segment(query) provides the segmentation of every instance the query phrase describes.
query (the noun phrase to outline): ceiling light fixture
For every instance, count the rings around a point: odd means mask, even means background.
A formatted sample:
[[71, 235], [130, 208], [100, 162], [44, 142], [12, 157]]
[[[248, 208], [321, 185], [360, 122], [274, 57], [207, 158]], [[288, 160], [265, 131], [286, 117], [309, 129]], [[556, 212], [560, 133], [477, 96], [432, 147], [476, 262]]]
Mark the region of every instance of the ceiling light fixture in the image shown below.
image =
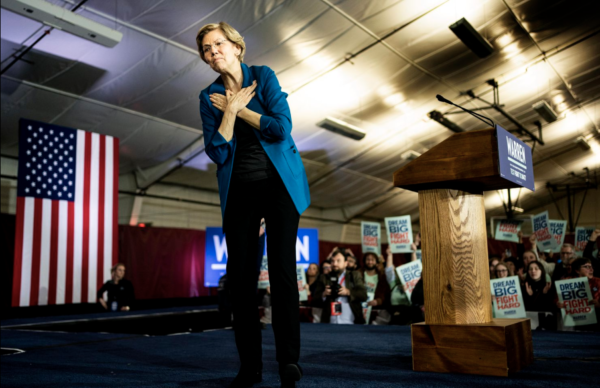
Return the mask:
[[587, 151], [591, 149], [590, 143], [587, 140], [584, 136], [579, 136], [575, 141], [575, 142], [583, 151]]
[[448, 27], [452, 30], [452, 31], [464, 44], [480, 58], [484, 58], [492, 54], [494, 50], [493, 46], [482, 36], [481, 36], [464, 17]]
[[557, 120], [558, 116], [554, 110], [552, 108], [545, 100], [542, 100], [532, 105], [532, 107], [538, 114], [540, 116], [546, 121], [549, 123], [553, 122]]
[[323, 120], [317, 124], [317, 126], [338, 134], [351, 138], [355, 140], [361, 140], [366, 136], [366, 132], [359, 128], [343, 121], [330, 117], [328, 117]]

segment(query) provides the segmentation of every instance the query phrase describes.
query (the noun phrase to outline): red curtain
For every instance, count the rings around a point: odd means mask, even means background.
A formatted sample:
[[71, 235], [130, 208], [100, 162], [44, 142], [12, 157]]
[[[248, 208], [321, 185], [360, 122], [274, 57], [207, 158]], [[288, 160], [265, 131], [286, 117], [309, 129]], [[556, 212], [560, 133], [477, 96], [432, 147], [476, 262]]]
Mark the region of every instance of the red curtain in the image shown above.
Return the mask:
[[120, 261], [126, 265], [126, 277], [134, 284], [136, 299], [185, 298], [211, 295], [210, 289], [204, 286], [205, 231], [196, 230], [152, 227], [140, 227], [119, 225]]

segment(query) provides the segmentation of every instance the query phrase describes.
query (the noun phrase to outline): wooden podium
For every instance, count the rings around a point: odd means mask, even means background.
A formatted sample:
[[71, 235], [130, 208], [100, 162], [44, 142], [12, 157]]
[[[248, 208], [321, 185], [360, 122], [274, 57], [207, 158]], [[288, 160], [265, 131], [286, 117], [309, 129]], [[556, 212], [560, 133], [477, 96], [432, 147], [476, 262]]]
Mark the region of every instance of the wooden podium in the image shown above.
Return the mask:
[[485, 214], [483, 191], [521, 187], [499, 176], [498, 145], [494, 128], [455, 134], [394, 173], [394, 186], [418, 192], [420, 216], [425, 307], [425, 323], [412, 325], [413, 370], [420, 371], [506, 376], [533, 362], [533, 349], [529, 319], [493, 319], [491, 299]]

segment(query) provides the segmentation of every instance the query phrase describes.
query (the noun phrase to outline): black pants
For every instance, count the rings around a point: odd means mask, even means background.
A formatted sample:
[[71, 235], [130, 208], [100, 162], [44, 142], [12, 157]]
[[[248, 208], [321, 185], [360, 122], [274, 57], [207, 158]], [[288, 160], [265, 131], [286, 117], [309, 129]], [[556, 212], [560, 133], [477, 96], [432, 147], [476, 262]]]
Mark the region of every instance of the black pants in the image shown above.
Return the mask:
[[279, 176], [267, 179], [245, 183], [238, 181], [233, 177], [230, 185], [224, 219], [224, 230], [226, 237], [228, 252], [227, 274], [232, 300], [233, 324], [236, 344], [243, 369], [254, 370], [262, 368], [262, 340], [256, 298], [257, 279], [256, 274], [256, 249], [258, 242], [261, 217], [265, 218], [267, 234], [267, 249], [272, 306], [272, 322], [276, 345], [276, 358], [280, 365], [298, 363], [300, 346], [299, 309], [299, 298], [296, 273], [296, 243], [299, 215], [291, 198]]

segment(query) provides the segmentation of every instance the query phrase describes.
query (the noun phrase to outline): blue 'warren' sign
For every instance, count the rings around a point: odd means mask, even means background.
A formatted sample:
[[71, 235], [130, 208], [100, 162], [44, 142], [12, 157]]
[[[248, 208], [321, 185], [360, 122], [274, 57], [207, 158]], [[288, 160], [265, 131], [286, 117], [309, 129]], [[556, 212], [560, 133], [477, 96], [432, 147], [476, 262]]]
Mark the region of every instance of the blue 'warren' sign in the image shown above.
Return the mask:
[[[214, 287], [218, 286], [219, 278], [225, 274], [227, 261], [227, 249], [226, 240], [221, 227], [207, 227], [206, 232], [205, 261], [205, 274], [204, 283], [205, 287]], [[319, 248], [318, 229], [304, 228], [299, 228], [296, 243], [296, 257], [297, 265], [306, 268], [311, 263], [319, 264]], [[267, 246], [268, 244], [268, 232], [267, 234]], [[268, 255], [268, 246], [266, 249]]]
[[497, 124], [496, 129], [498, 145], [499, 159], [499, 170], [501, 177], [528, 189], [535, 192], [532, 157], [531, 148], [526, 144]]

